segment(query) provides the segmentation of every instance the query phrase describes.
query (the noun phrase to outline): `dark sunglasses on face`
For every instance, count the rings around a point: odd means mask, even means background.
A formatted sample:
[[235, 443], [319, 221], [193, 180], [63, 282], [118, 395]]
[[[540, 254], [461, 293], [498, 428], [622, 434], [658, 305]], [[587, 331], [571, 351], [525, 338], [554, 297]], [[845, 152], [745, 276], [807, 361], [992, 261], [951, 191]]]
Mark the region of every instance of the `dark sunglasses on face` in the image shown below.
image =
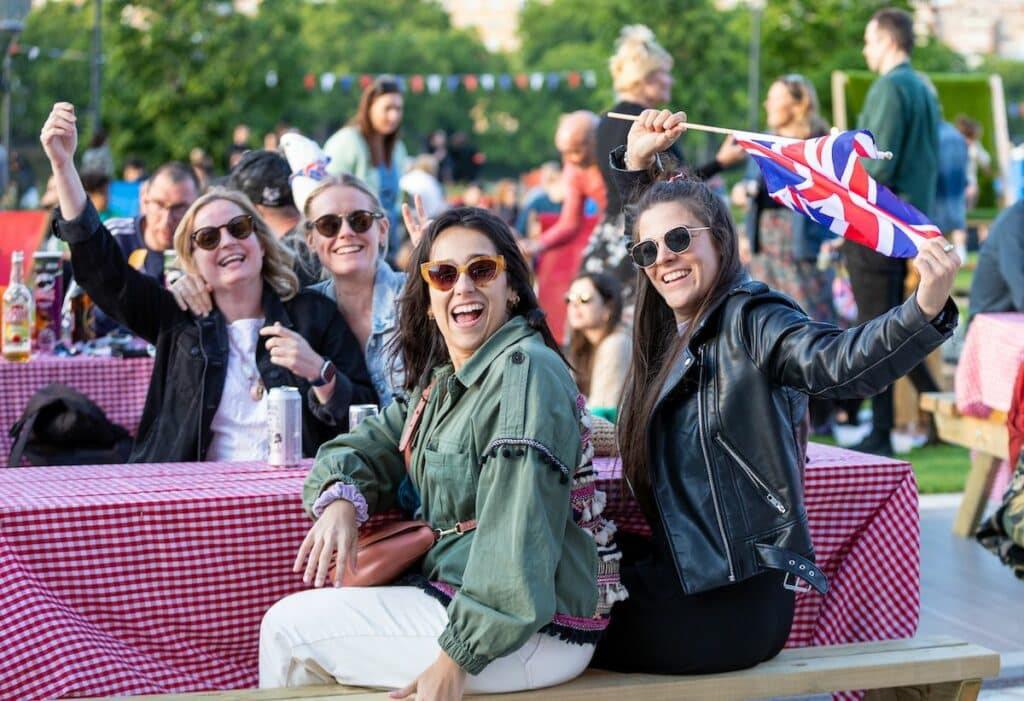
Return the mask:
[[[708, 230], [712, 227], [690, 227], [680, 226], [669, 230], [662, 237], [667, 248], [674, 253], [683, 253], [691, 246], [693, 232]], [[635, 265], [642, 268], [648, 268], [656, 263], [658, 256], [658, 243], [656, 239], [647, 239], [631, 245], [629, 251]]]
[[254, 223], [252, 215], [244, 214], [233, 218], [223, 225], [203, 227], [194, 231], [190, 238], [196, 246], [205, 250], [215, 250], [219, 244], [221, 239], [221, 229], [225, 229], [234, 239], [241, 240], [247, 238], [254, 232]]
[[306, 222], [306, 229], [315, 229], [318, 234], [327, 238], [335, 238], [341, 230], [343, 221], [347, 221], [352, 231], [357, 234], [362, 234], [369, 230], [375, 220], [383, 218], [384, 214], [378, 211], [356, 210], [345, 215], [335, 214], [326, 214], [311, 222]]
[[589, 294], [575, 294], [569, 293], [565, 295], [565, 300], [566, 304], [580, 304], [584, 305], [588, 304], [593, 300], [593, 296]]
[[480, 287], [486, 286], [495, 280], [498, 275], [505, 270], [505, 258], [501, 255], [494, 256], [480, 256], [473, 258], [462, 266], [450, 261], [429, 261], [421, 264], [420, 269], [421, 275], [427, 284], [439, 291], [446, 292], [452, 289], [456, 284], [461, 274], [468, 274], [474, 285]]

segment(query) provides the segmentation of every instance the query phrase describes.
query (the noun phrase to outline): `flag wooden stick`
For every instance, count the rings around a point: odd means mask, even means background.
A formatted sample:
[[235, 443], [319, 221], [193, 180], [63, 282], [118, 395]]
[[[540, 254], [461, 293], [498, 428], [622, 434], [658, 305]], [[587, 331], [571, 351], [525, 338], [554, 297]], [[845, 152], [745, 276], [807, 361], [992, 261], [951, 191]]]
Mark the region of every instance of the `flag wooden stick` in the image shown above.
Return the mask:
[[[773, 135], [725, 128], [701, 124], [686, 122], [685, 125], [688, 130], [693, 130], [730, 135], [737, 133], [741, 133], [748, 134], [754, 137], [761, 137], [771, 139], [778, 138]], [[637, 121], [638, 115], [629, 114], [614, 112], [608, 112], [607, 117], [628, 121]], [[893, 154], [889, 151], [879, 151], [879, 158], [888, 160], [893, 158]]]

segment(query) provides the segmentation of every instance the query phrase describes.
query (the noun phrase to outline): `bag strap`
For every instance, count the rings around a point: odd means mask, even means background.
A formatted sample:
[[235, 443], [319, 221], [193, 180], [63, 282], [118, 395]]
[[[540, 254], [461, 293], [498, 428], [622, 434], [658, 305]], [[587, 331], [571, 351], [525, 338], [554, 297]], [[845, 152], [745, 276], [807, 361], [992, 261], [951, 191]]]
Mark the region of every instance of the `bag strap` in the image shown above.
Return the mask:
[[[435, 381], [431, 381], [423, 391], [410, 419], [407, 424], [400, 439], [398, 446], [403, 455], [407, 472], [409, 471], [411, 463], [412, 444], [416, 434], [424, 411], [428, 402]], [[475, 530], [477, 526], [476, 518], [456, 523], [454, 527], [447, 529], [434, 528], [435, 542], [449, 535], [460, 535]]]
[[424, 389], [409, 421], [408, 421], [398, 444], [399, 451], [403, 453], [406, 470], [409, 471], [411, 463], [412, 444], [418, 429], [421, 418], [429, 399], [430, 394], [436, 381], [431, 381]]
[[19, 422], [17, 438], [12, 447], [8, 460], [7, 467], [20, 467], [24, 450], [31, 435], [34, 424], [39, 414], [38, 410], [29, 414], [23, 421]]

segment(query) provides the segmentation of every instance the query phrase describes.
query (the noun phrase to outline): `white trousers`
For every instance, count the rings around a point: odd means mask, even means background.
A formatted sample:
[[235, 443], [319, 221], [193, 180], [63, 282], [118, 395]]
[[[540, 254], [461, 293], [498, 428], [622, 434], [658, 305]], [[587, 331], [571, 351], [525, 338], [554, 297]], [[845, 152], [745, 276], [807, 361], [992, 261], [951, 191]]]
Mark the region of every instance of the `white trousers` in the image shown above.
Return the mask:
[[[414, 680], [437, 659], [440, 649], [437, 639], [449, 622], [445, 607], [416, 587], [325, 587], [288, 596], [272, 606], [263, 619], [260, 633], [259, 684], [262, 689], [336, 683], [358, 686], [400, 688]], [[479, 693], [513, 692], [556, 685], [574, 679], [586, 668], [594, 652], [594, 645], [574, 645], [547, 634], [535, 634], [518, 650], [491, 662], [480, 674], [466, 676], [466, 692]]]

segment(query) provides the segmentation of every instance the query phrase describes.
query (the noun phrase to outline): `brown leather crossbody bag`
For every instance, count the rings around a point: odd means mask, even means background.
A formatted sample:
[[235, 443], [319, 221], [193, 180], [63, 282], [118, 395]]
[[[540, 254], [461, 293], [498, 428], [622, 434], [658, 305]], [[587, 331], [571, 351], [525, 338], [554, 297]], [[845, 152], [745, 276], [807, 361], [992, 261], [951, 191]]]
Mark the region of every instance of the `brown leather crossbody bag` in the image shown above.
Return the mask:
[[[453, 534], [462, 534], [476, 529], [476, 520], [463, 521], [448, 530], [434, 529], [426, 522], [418, 520], [406, 520], [390, 523], [359, 537], [357, 544], [357, 572], [353, 572], [347, 562], [342, 581], [342, 586], [380, 586], [390, 584], [422, 559], [440, 538]], [[433, 386], [433, 381], [424, 389], [411, 417], [404, 430], [398, 446], [403, 455], [407, 473], [410, 468], [412, 445]], [[333, 569], [329, 578], [333, 579]]]

